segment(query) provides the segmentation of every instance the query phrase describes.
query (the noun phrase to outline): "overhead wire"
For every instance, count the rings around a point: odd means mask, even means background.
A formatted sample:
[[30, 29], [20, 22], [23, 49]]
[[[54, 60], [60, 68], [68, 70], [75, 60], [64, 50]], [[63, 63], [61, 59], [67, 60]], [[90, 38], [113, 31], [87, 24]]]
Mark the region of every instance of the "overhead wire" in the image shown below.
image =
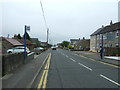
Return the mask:
[[49, 29], [46, 19], [43, 6], [42, 1], [40, 0], [40, 4], [42, 11], [44, 21], [46, 26], [47, 32], [47, 44], [48, 42], [49, 38], [48, 40], [49, 33]]
[[42, 1], [40, 0], [40, 3], [42, 11], [44, 21], [47, 29], [48, 29], [48, 27], [45, 15], [42, 3]]

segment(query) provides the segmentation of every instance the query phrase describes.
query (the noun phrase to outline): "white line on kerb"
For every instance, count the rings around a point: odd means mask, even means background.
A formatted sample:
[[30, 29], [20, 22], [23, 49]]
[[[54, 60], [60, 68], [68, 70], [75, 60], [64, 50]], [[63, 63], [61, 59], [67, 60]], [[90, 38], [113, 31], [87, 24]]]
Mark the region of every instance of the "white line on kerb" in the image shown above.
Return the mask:
[[89, 70], [92, 71], [92, 69], [80, 63], [77, 63]]
[[101, 74], [100, 75], [100, 76], [109, 81], [119, 86], [120, 86], [120, 84], [112, 80], [105, 76]]

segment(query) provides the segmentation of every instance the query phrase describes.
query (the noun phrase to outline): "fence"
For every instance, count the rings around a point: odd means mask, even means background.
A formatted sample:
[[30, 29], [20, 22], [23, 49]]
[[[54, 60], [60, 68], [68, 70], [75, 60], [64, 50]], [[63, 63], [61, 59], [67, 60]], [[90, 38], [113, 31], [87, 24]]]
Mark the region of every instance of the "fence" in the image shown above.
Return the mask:
[[105, 47], [104, 50], [104, 55], [107, 56], [120, 56], [120, 47], [113, 47], [115, 48], [111, 47]]

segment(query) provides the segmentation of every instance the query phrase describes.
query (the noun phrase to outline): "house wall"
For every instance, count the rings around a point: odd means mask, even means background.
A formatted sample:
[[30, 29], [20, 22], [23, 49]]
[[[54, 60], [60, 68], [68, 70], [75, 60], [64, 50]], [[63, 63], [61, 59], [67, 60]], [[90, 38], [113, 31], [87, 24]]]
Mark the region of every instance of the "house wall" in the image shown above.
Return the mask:
[[2, 53], [4, 54], [8, 52], [5, 52], [9, 49], [15, 47], [13, 45], [8, 42], [8, 41], [3, 38], [2, 39], [1, 43], [2, 41]]
[[[114, 47], [112, 48], [117, 47], [117, 44], [119, 48], [120, 46], [120, 42], [119, 44], [120, 40], [120, 30], [118, 31], [110, 32], [102, 34], [97, 34], [99, 35], [93, 36], [91, 36], [90, 43], [90, 51], [97, 52], [99, 52], [101, 44], [102, 44], [102, 35], [103, 35], [103, 46], [106, 47], [112, 47], [110, 48]], [[118, 32], [118, 36], [117, 34]]]
[[85, 40], [87, 39], [83, 40], [80, 40], [77, 46], [77, 49], [80, 50], [84, 49], [85, 50], [89, 50], [90, 48], [90, 40]]
[[97, 36], [95, 35], [93, 36], [91, 36], [90, 39], [90, 51], [95, 52], [97, 52], [96, 48], [97, 50]]

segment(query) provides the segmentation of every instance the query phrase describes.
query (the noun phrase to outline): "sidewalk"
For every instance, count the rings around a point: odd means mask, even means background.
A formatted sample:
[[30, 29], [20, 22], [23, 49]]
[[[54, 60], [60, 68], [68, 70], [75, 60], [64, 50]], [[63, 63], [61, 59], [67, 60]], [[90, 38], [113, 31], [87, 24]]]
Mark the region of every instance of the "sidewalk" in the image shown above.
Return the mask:
[[40, 71], [44, 61], [47, 56], [49, 52], [50, 51], [47, 51], [43, 52], [43, 53], [39, 55], [35, 55], [35, 59], [34, 59], [27, 63], [23, 65], [22, 65], [14, 70], [12, 71], [8, 74], [3, 77], [2, 78], [3, 84], [2, 82], [2, 87], [5, 88], [30, 88], [33, 83], [33, 82], [36, 78], [37, 75]]
[[[75, 53], [79, 55], [82, 55], [87, 57], [90, 58], [97, 60], [98, 60], [108, 63], [113, 64], [119, 66], [120, 66], [120, 60], [117, 60], [117, 57], [106, 57], [105, 55], [104, 59], [100, 59], [100, 57], [99, 53], [96, 53], [88, 51], [72, 51]], [[120, 59], [119, 57], [118, 59]]]

